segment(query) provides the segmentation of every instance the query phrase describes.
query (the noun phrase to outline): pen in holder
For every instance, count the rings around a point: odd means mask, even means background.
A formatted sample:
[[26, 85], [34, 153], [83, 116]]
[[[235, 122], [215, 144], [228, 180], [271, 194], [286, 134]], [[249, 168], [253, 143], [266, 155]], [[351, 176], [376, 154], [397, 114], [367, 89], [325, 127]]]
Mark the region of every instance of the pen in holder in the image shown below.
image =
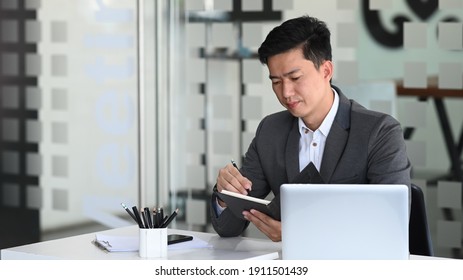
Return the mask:
[[142, 258], [167, 258], [167, 247], [168, 243], [167, 238], [167, 228], [139, 228], [139, 256]]
[[175, 218], [179, 211], [178, 207], [170, 216], [164, 216], [164, 212], [161, 207], [155, 208], [152, 213], [148, 207], [144, 207], [144, 211], [140, 212], [136, 206], [132, 207], [133, 212], [122, 202], [121, 205], [131, 217], [139, 226], [139, 254], [141, 258], [167, 258], [167, 247], [168, 243], [167, 232], [167, 227]]

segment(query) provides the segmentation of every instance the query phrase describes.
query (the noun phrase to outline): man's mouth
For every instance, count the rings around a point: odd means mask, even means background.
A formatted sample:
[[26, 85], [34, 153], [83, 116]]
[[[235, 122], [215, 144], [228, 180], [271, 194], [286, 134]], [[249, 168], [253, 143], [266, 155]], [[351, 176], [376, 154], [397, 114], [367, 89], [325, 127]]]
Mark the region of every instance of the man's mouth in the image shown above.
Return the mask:
[[299, 103], [299, 101], [295, 101], [293, 102], [287, 102], [286, 105], [287, 103], [287, 108], [290, 109], [294, 109]]

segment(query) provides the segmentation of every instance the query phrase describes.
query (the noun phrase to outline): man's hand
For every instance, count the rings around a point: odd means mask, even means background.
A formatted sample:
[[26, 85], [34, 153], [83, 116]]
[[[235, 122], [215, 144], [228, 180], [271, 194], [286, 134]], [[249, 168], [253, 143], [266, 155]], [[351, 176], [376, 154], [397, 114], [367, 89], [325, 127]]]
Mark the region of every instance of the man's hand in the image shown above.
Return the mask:
[[281, 241], [281, 222], [274, 219], [261, 212], [254, 209], [249, 210], [251, 211], [243, 211], [243, 215], [245, 219], [251, 222], [263, 233], [270, 239], [275, 242]]
[[220, 169], [217, 179], [217, 191], [219, 192], [224, 189], [230, 191], [240, 193], [246, 195], [251, 189], [252, 185], [251, 181], [246, 178], [242, 176], [238, 169], [231, 164], [227, 164], [224, 168]]

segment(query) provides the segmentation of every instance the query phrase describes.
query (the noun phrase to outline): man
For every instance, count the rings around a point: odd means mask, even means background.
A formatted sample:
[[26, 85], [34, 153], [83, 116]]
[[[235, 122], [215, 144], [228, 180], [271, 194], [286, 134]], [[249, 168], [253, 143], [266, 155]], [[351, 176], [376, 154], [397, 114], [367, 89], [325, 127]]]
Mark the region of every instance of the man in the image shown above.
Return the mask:
[[[319, 172], [324, 183], [403, 184], [410, 186], [410, 163], [407, 157], [403, 133], [399, 123], [389, 115], [368, 110], [344, 96], [340, 89], [332, 85], [333, 67], [330, 40], [330, 32], [325, 23], [313, 17], [303, 16], [285, 22], [271, 31], [258, 50], [260, 61], [268, 67], [272, 87], [280, 103], [287, 110], [266, 116], [258, 126], [255, 136], [249, 147], [240, 170], [229, 164], [220, 170], [212, 197], [211, 210], [212, 225], [220, 236], [236, 236], [241, 234], [251, 222], [262, 232], [273, 241], [281, 241], [281, 224], [279, 220], [279, 189], [282, 183], [301, 182], [301, 176], [310, 181], [309, 163], [313, 163]], [[276, 212], [276, 220], [254, 209], [242, 212], [245, 220], [235, 217], [216, 193], [224, 189], [264, 199], [272, 191], [275, 197], [270, 205]]]

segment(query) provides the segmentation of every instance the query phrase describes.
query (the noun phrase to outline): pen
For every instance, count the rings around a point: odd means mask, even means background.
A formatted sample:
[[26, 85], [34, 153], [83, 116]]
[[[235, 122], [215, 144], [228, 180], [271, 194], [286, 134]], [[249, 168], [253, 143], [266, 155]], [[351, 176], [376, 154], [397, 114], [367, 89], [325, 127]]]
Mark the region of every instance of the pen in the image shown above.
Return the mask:
[[232, 165], [237, 169], [239, 170], [238, 166], [237, 166], [235, 161], [233, 160], [231, 160]]
[[160, 226], [159, 220], [158, 219], [158, 215], [159, 215], [157, 210], [156, 207], [153, 207], [153, 212], [152, 210], [153, 214], [152, 216], [153, 220], [153, 227], [155, 228], [159, 228]]
[[148, 227], [151, 228], [153, 228], [153, 225], [151, 217], [149, 208], [147, 207], [145, 207], [144, 210], [144, 214], [148, 223]]
[[136, 218], [137, 222], [139, 226], [139, 228], [145, 228], [145, 226], [144, 226], [142, 221], [138, 210], [136, 206], [133, 206], [132, 209]]
[[160, 227], [163, 228], [167, 227], [177, 215], [177, 214], [179, 210], [178, 207], [169, 217]]
[[162, 211], [160, 207], [157, 208], [156, 216], [156, 220], [158, 227], [161, 227], [162, 223], [162, 217], [161, 215]]
[[121, 203], [121, 205], [132, 218], [134, 221], [138, 223], [138, 222], [135, 216], [128, 208], [124, 203]]
[[162, 224], [166, 223], [167, 219], [168, 221], [169, 216], [165, 215], [167, 216], [163, 217], [161, 225], [164, 225]]
[[142, 218], [144, 226], [144, 228], [149, 228], [149, 226], [148, 221], [144, 212], [142, 211], [141, 210], [140, 214]]
[[164, 214], [162, 206], [160, 209], [159, 220], [159, 225], [162, 225], [164, 218]]
[[[236, 164], [236, 163], [232, 158], [231, 162], [234, 167], [240, 172], [240, 171], [237, 165]], [[246, 191], [250, 191], [251, 189], [251, 185], [248, 190]]]

